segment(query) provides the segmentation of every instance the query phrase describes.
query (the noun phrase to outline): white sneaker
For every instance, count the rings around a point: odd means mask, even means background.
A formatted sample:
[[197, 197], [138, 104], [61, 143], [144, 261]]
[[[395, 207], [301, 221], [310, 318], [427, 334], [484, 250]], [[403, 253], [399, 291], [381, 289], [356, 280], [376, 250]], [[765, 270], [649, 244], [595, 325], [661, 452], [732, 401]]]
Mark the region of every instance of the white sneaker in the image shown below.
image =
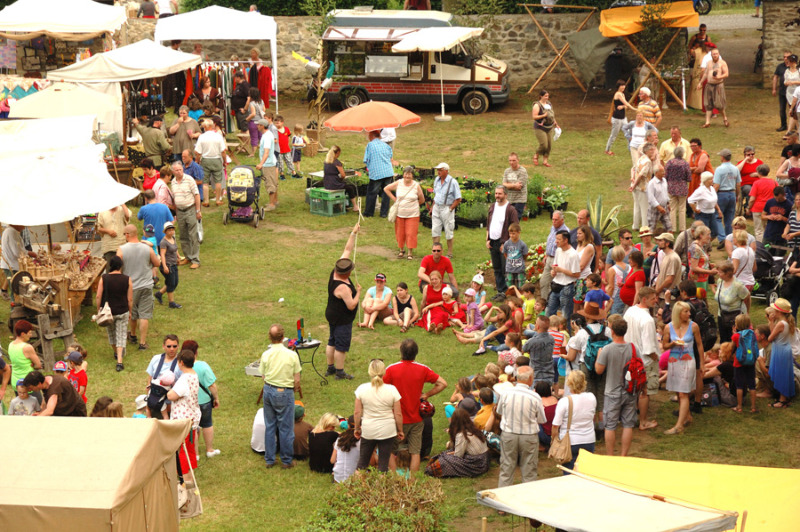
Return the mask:
[[208, 452], [206, 452], [206, 456], [209, 458], [220, 455], [221, 453], [222, 452], [218, 449], [215, 449], [215, 450]]

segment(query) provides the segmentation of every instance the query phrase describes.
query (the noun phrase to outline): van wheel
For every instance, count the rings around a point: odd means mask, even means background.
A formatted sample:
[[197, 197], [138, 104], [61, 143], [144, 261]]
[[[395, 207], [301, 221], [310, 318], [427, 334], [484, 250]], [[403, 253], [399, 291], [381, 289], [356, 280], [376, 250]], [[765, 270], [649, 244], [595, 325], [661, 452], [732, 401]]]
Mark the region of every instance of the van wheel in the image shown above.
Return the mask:
[[462, 108], [464, 113], [474, 115], [483, 113], [489, 108], [489, 100], [487, 95], [481, 91], [473, 90], [464, 94], [461, 101]]
[[340, 98], [340, 104], [343, 109], [348, 109], [359, 105], [367, 101], [367, 95], [362, 89], [350, 89], [348, 90], [342, 91]]

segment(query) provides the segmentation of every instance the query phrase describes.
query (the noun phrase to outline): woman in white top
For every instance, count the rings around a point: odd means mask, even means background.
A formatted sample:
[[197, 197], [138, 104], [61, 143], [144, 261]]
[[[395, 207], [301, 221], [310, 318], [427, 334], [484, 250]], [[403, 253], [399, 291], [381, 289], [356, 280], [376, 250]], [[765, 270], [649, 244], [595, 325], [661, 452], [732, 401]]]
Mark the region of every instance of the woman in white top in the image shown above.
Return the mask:
[[735, 247], [734, 240], [734, 233], [738, 230], [742, 230], [746, 232], [747, 236], [747, 245], [751, 247], [755, 253], [756, 249], [756, 240], [755, 236], [747, 232], [747, 219], [743, 216], [738, 216], [733, 219], [732, 226], [733, 232], [725, 238], [725, 247], [727, 255], [730, 257]]
[[703, 224], [711, 230], [712, 239], [715, 238], [721, 239], [725, 232], [722, 224], [723, 214], [717, 203], [717, 193], [713, 186], [713, 173], [705, 171], [701, 175], [701, 185], [692, 194], [688, 199], [689, 204], [695, 213], [695, 219], [703, 222]]
[[421, 188], [418, 183], [414, 180], [413, 167], [405, 166], [403, 173], [403, 179], [394, 182], [384, 188], [384, 192], [388, 195], [391, 201], [397, 201], [397, 217], [395, 221], [395, 235], [399, 250], [397, 258], [403, 258], [406, 247], [408, 251], [407, 260], [414, 260], [413, 251], [416, 249], [420, 215], [420, 205], [424, 204], [424, 196]]
[[474, 424], [467, 410], [463, 408], [456, 408], [450, 420], [449, 431], [450, 438], [448, 445], [449, 451], [442, 452], [431, 460], [425, 470], [426, 475], [438, 477], [476, 477], [489, 471], [489, 454], [485, 436]]
[[187, 436], [185, 442], [185, 453], [183, 446], [179, 451], [179, 456], [182, 474], [188, 474], [189, 470], [197, 468], [197, 456], [195, 446], [196, 436], [195, 432], [199, 425], [201, 417], [198, 394], [199, 390], [199, 379], [193, 368], [195, 360], [195, 354], [190, 350], [182, 350], [178, 356], [177, 363], [181, 373], [178, 380], [167, 394], [167, 399], [172, 402], [171, 408], [170, 419], [175, 420], [190, 419], [192, 423], [192, 429]]
[[[794, 103], [794, 99], [796, 90], [800, 84], [800, 69], [798, 69], [798, 56], [793, 54], [787, 59], [788, 67], [784, 73], [784, 85], [786, 88], [786, 99], [789, 111], [791, 110]], [[798, 123], [797, 119], [789, 117], [788, 127], [790, 131], [796, 129]]]
[[580, 275], [575, 285], [575, 294], [573, 298], [574, 304], [574, 311], [576, 312], [582, 308], [587, 289], [585, 280], [592, 272], [592, 260], [595, 254], [594, 237], [588, 225], [580, 225], [576, 231], [577, 251], [579, 258]]
[[385, 363], [379, 359], [373, 359], [369, 365], [369, 374], [372, 382], [361, 384], [355, 391], [356, 398], [354, 410], [355, 436], [361, 439], [358, 469], [365, 469], [369, 467], [374, 450], [378, 447], [378, 470], [384, 472], [388, 470], [389, 460], [395, 438], [399, 440], [404, 439], [401, 407], [400, 402], [401, 396], [395, 386], [384, 383]]
[[646, 135], [648, 130], [647, 123], [644, 119], [644, 114], [638, 111], [634, 121], [623, 126], [623, 129], [630, 133], [628, 135], [629, 143], [629, 148], [631, 156], [632, 164], [635, 167], [642, 154], [641, 148], [645, 143]]
[[364, 321], [358, 324], [359, 327], [365, 327], [374, 330], [374, 324], [379, 317], [382, 320], [392, 316], [392, 290], [386, 286], [386, 276], [379, 272], [375, 277], [375, 286], [368, 289], [367, 294], [362, 304], [362, 308], [364, 312]]
[[348, 429], [340, 434], [334, 446], [330, 461], [334, 465], [333, 470], [333, 474], [334, 482], [338, 483], [343, 482], [355, 473], [360, 456], [360, 440], [355, 437], [354, 423], [354, 418], [352, 415], [348, 420]]
[[[572, 460], [563, 464], [565, 468], [572, 469], [581, 448], [594, 453], [596, 440], [594, 424], [595, 413], [597, 406], [597, 401], [594, 395], [586, 391], [586, 378], [581, 371], [575, 370], [569, 373], [566, 378], [566, 383], [571, 393], [559, 400], [553, 421], [552, 432], [558, 432], [560, 438], [564, 438], [568, 429], [572, 454]], [[572, 415], [571, 424], [569, 420], [569, 414], [570, 398], [572, 403]], [[570, 474], [564, 471], [563, 475]]]
[[755, 282], [753, 270], [755, 263], [755, 253], [752, 248], [748, 245], [748, 234], [743, 230], [737, 230], [733, 232], [736, 246], [732, 254], [732, 261], [734, 268], [734, 275], [735, 279], [741, 282], [751, 292]]

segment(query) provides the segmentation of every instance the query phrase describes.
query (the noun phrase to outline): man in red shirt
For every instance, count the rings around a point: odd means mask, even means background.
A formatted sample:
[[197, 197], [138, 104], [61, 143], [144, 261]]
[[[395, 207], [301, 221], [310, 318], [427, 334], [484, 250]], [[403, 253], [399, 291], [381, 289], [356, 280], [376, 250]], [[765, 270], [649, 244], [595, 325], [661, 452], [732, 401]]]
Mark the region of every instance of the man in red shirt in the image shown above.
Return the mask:
[[765, 226], [765, 221], [762, 220], [762, 215], [766, 202], [773, 198], [773, 190], [778, 185], [776, 181], [768, 177], [770, 170], [768, 165], [763, 164], [757, 167], [758, 178], [752, 183], [749, 195], [752, 199], [749, 205], [745, 216], [753, 215], [755, 235], [757, 241], [762, 243]]
[[[418, 351], [418, 344], [412, 339], [406, 339], [400, 344], [401, 361], [390, 365], [386, 369], [383, 379], [385, 383], [394, 385], [401, 394], [401, 407], [403, 418], [403, 430], [411, 459], [410, 470], [414, 472], [419, 470], [420, 464], [420, 455], [422, 443], [423, 420], [419, 412], [420, 401], [437, 394], [446, 388], [447, 384], [445, 380], [426, 366], [415, 362]], [[434, 383], [433, 388], [423, 394], [423, 387], [425, 383]]]
[[432, 254], [426, 256], [422, 259], [418, 274], [420, 291], [422, 292], [425, 286], [430, 284], [430, 274], [434, 271], [438, 271], [442, 276], [443, 280], [446, 272], [449, 282], [448, 284], [453, 290], [455, 298], [458, 292], [458, 286], [451, 261], [448, 257], [443, 256], [443, 249], [441, 243], [434, 243], [432, 247]]

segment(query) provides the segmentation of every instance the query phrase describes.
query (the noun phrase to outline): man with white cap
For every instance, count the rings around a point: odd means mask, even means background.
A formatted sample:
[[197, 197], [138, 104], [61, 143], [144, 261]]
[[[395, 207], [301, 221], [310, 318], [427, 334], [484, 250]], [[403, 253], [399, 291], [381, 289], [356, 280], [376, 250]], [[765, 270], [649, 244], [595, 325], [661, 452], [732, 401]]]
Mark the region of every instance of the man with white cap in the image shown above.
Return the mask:
[[449, 175], [449, 167], [447, 163], [441, 162], [435, 168], [437, 172], [437, 177], [434, 182], [434, 200], [431, 209], [433, 243], [439, 243], [443, 229], [447, 240], [448, 252], [447, 257], [452, 259], [453, 251], [453, 234], [455, 227], [455, 211], [461, 201], [460, 187], [456, 179]]
[[639, 92], [639, 103], [637, 111], [643, 113], [644, 120], [652, 124], [657, 128], [658, 128], [662, 120], [662, 114], [657, 102], [651, 98], [651, 93], [650, 89], [646, 87], [642, 87]]
[[660, 298], [665, 294], [663, 293], [678, 286], [681, 280], [681, 260], [677, 253], [673, 250], [674, 242], [674, 237], [672, 233], [665, 232], [655, 237], [659, 248], [659, 252], [651, 273], [652, 284]]

